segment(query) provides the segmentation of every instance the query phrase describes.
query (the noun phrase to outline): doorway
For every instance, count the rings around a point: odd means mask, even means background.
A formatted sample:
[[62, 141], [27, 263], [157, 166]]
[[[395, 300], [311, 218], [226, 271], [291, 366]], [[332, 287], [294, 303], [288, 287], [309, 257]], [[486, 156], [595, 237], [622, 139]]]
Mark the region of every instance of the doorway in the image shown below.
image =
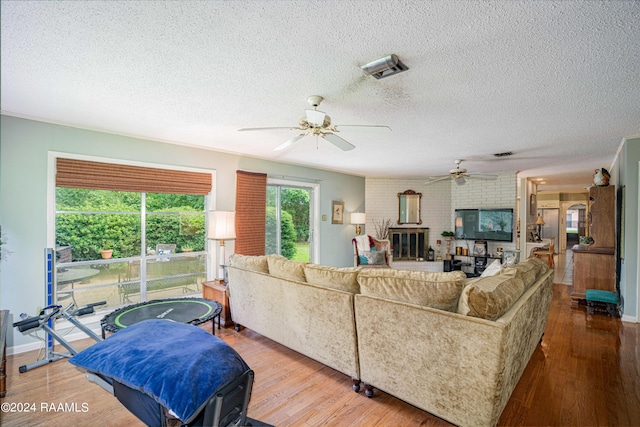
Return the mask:
[[566, 247], [569, 248], [579, 243], [579, 236], [586, 236], [586, 223], [587, 213], [585, 204], [573, 204], [566, 209], [566, 225], [565, 229], [566, 237]]
[[317, 262], [317, 243], [315, 237], [315, 231], [317, 227], [316, 199], [318, 191], [316, 184], [306, 184], [288, 181], [268, 179], [267, 191], [266, 245], [265, 254], [277, 254], [293, 260], [307, 262]]

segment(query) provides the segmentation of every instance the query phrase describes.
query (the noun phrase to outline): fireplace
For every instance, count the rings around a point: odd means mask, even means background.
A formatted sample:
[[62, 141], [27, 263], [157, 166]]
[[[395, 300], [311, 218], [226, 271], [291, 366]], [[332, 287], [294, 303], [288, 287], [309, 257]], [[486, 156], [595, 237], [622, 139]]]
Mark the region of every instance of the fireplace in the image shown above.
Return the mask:
[[393, 260], [410, 260], [427, 259], [428, 241], [429, 227], [421, 227], [417, 228], [389, 228], [389, 240], [391, 241]]

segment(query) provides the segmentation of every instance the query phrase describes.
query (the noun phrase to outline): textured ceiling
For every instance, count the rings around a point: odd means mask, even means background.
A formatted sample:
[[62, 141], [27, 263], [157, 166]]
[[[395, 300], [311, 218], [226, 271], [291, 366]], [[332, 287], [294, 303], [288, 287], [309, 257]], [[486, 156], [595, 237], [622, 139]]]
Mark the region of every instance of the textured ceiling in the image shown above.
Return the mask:
[[[543, 176], [552, 184], [587, 185], [595, 167], [609, 167], [623, 137], [640, 134], [640, 1], [293, 1], [1, 1], [2, 113], [88, 128], [238, 153], [374, 177], [422, 178], [447, 173], [456, 157], [468, 160], [462, 166], [477, 173], [520, 171], [529, 176]], [[358, 148], [344, 153], [325, 141], [305, 138], [289, 150], [274, 153], [273, 148], [297, 133], [290, 130], [238, 132], [243, 127], [294, 126], [308, 107], [307, 96], [316, 94], [326, 97], [319, 109], [331, 115], [334, 124], [374, 124], [391, 126], [392, 132], [341, 131], [340, 135]], [[381, 80], [363, 75], [360, 66], [392, 53], [397, 54], [410, 70]], [[511, 158], [495, 159], [493, 153], [513, 151]]]

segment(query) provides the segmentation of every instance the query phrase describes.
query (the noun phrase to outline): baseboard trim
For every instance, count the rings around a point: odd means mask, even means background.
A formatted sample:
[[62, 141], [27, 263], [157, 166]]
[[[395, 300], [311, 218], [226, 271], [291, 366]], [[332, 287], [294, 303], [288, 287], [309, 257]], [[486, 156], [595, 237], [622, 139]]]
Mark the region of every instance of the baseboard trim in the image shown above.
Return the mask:
[[[30, 351], [42, 349], [44, 348], [44, 343], [40, 341], [33, 341], [33, 342], [16, 346], [11, 347], [7, 347], [7, 355], [12, 355], [19, 354]], [[79, 332], [67, 335], [63, 335], [66, 341], [71, 342], [89, 338], [88, 335], [83, 332]], [[90, 329], [99, 336], [101, 336], [101, 328], [95, 328]], [[54, 343], [56, 342], [54, 339]]]

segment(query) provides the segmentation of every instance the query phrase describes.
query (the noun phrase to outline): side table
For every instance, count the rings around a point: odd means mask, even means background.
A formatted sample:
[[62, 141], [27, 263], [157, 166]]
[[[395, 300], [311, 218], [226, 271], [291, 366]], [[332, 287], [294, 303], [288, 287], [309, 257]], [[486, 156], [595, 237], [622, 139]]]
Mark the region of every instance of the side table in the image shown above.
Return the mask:
[[220, 317], [220, 322], [223, 327], [228, 327], [233, 325], [233, 320], [232, 322], [228, 297], [226, 291], [226, 286], [221, 278], [211, 281], [203, 282], [202, 286], [203, 294], [203, 298], [214, 300], [218, 302], [222, 305], [222, 309]]

